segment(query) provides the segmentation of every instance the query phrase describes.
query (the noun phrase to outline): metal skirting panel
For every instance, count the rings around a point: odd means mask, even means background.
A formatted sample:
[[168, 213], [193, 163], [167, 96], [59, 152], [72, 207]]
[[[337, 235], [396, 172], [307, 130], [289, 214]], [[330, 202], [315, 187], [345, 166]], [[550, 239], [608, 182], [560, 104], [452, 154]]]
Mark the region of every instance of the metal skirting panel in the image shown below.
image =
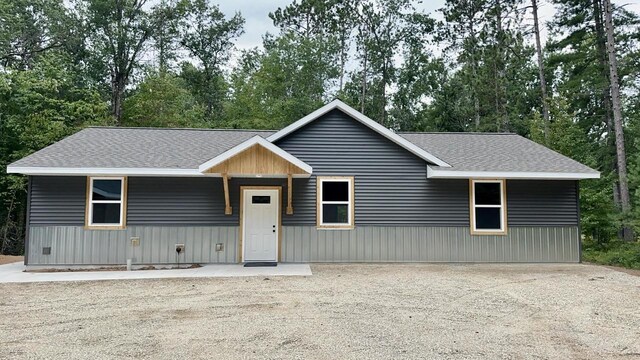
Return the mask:
[[[154, 264], [193, 263], [236, 263], [238, 258], [237, 250], [238, 226], [220, 226], [216, 227], [196, 226], [130, 226], [123, 230], [86, 230], [81, 226], [31, 226], [29, 232], [29, 243], [28, 265], [125, 265], [128, 258], [132, 258], [134, 264]], [[175, 244], [185, 244], [184, 253], [177, 257], [175, 249]], [[132, 246], [131, 237], [139, 237], [139, 246]], [[223, 243], [223, 250], [216, 253], [215, 248], [216, 243]], [[44, 248], [50, 248], [50, 255], [44, 255]]]
[[284, 226], [282, 237], [282, 262], [532, 262], [580, 262], [578, 227], [510, 227], [507, 236], [471, 236], [468, 227], [357, 227], [352, 230], [319, 230], [312, 226]]
[[[282, 231], [281, 258], [282, 262], [579, 262], [579, 236], [577, 227], [510, 227], [507, 236], [471, 236], [468, 227], [397, 227], [363, 226], [350, 230], [318, 230], [313, 226], [283, 226]], [[29, 265], [123, 265], [131, 257], [134, 264], [171, 264], [179, 262], [175, 250], [175, 244], [185, 244], [185, 252], [179, 258], [180, 263], [236, 263], [238, 259], [238, 226], [215, 227], [187, 226], [130, 226], [123, 230], [86, 230], [81, 226], [31, 226], [30, 230]], [[139, 246], [132, 246], [131, 237], [140, 237]], [[214, 246], [218, 243], [223, 243], [223, 250], [217, 253]], [[44, 255], [45, 248], [50, 248], [50, 255]]]

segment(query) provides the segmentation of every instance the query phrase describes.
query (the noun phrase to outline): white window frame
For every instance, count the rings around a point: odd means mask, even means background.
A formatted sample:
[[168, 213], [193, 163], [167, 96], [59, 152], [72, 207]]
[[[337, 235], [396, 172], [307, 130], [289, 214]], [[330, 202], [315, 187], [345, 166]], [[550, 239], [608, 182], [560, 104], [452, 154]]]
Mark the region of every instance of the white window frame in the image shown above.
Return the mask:
[[[354, 183], [354, 176], [326, 176], [324, 177], [317, 177], [317, 227], [327, 229], [352, 229], [354, 226], [354, 208], [355, 204]], [[347, 182], [348, 186], [348, 201], [323, 201], [322, 198], [323, 184], [326, 182]], [[323, 206], [326, 204], [336, 204], [347, 205], [348, 223], [326, 223], [323, 219]]]
[[[476, 235], [506, 235], [507, 231], [506, 200], [506, 183], [504, 179], [486, 179], [478, 180], [470, 179], [470, 207], [471, 229], [471, 234]], [[475, 183], [496, 183], [500, 185], [500, 205], [477, 205], [475, 202]], [[500, 208], [501, 229], [477, 229], [475, 212], [476, 208]]]
[[[127, 177], [89, 177], [87, 187], [88, 187], [87, 196], [87, 213], [86, 226], [90, 228], [124, 228], [125, 224], [126, 195], [126, 185]], [[94, 180], [120, 180], [121, 184], [121, 193], [120, 200], [93, 200], [93, 190]], [[118, 223], [93, 223], [93, 205], [102, 203], [105, 204], [120, 204], [120, 217]]]

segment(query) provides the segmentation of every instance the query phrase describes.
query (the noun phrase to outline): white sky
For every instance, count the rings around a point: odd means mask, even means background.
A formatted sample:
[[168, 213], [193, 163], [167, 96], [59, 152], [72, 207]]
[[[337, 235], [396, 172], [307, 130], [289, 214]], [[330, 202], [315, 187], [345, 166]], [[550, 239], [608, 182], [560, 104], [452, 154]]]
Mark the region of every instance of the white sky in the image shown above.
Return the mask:
[[[238, 40], [236, 45], [238, 49], [246, 49], [262, 45], [262, 37], [266, 32], [277, 33], [277, 29], [273, 25], [271, 20], [268, 16], [269, 12], [275, 11], [278, 7], [284, 7], [293, 1], [291, 0], [217, 0], [221, 10], [228, 16], [232, 16], [238, 10], [246, 20], [245, 28], [245, 32]], [[539, 16], [541, 24], [545, 24], [552, 19], [555, 11], [550, 1], [546, 0], [539, 0]], [[443, 7], [445, 2], [444, 0], [425, 0], [422, 4], [416, 5], [435, 18], [440, 18], [440, 14], [436, 11]], [[613, 0], [613, 4], [623, 5], [629, 10], [640, 13], [640, 0]], [[542, 26], [543, 44], [546, 37], [546, 26]], [[530, 12], [527, 13], [527, 19], [532, 22]]]

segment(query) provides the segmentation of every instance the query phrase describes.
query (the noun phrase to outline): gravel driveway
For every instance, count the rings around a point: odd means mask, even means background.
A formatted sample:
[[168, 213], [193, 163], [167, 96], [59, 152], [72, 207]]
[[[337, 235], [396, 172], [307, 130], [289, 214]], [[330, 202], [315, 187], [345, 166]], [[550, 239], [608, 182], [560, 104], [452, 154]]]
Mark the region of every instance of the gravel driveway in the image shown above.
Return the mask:
[[222, 359], [245, 358], [354, 359], [379, 358], [460, 358], [559, 359], [640, 358], [640, 277], [593, 265], [315, 265], [311, 277], [137, 280], [63, 283], [0, 284], [0, 358], [201, 358]]

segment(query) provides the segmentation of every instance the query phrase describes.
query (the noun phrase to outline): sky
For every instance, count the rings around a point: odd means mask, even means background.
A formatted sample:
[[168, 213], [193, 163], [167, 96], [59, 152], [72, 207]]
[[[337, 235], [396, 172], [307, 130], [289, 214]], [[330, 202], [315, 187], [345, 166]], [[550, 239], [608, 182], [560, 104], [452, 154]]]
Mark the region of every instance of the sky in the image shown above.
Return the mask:
[[[228, 16], [232, 16], [235, 12], [239, 11], [246, 20], [245, 28], [245, 32], [238, 40], [236, 46], [239, 49], [247, 49], [262, 45], [262, 37], [266, 32], [277, 33], [277, 31], [268, 15], [279, 7], [284, 7], [293, 1], [291, 0], [220, 0], [218, 1], [212, 1], [219, 4], [221, 10]], [[429, 13], [436, 19], [440, 18], [440, 14], [436, 11], [443, 7], [445, 2], [444, 0], [425, 0], [417, 6], [427, 13]], [[539, 17], [541, 24], [545, 23], [552, 20], [555, 10], [550, 1], [546, 0], [539, 0]], [[623, 5], [628, 9], [640, 14], [640, 0], [613, 0], [613, 4]], [[546, 38], [546, 28], [541, 28], [543, 43]], [[527, 12], [527, 19], [532, 22], [530, 12]]]

